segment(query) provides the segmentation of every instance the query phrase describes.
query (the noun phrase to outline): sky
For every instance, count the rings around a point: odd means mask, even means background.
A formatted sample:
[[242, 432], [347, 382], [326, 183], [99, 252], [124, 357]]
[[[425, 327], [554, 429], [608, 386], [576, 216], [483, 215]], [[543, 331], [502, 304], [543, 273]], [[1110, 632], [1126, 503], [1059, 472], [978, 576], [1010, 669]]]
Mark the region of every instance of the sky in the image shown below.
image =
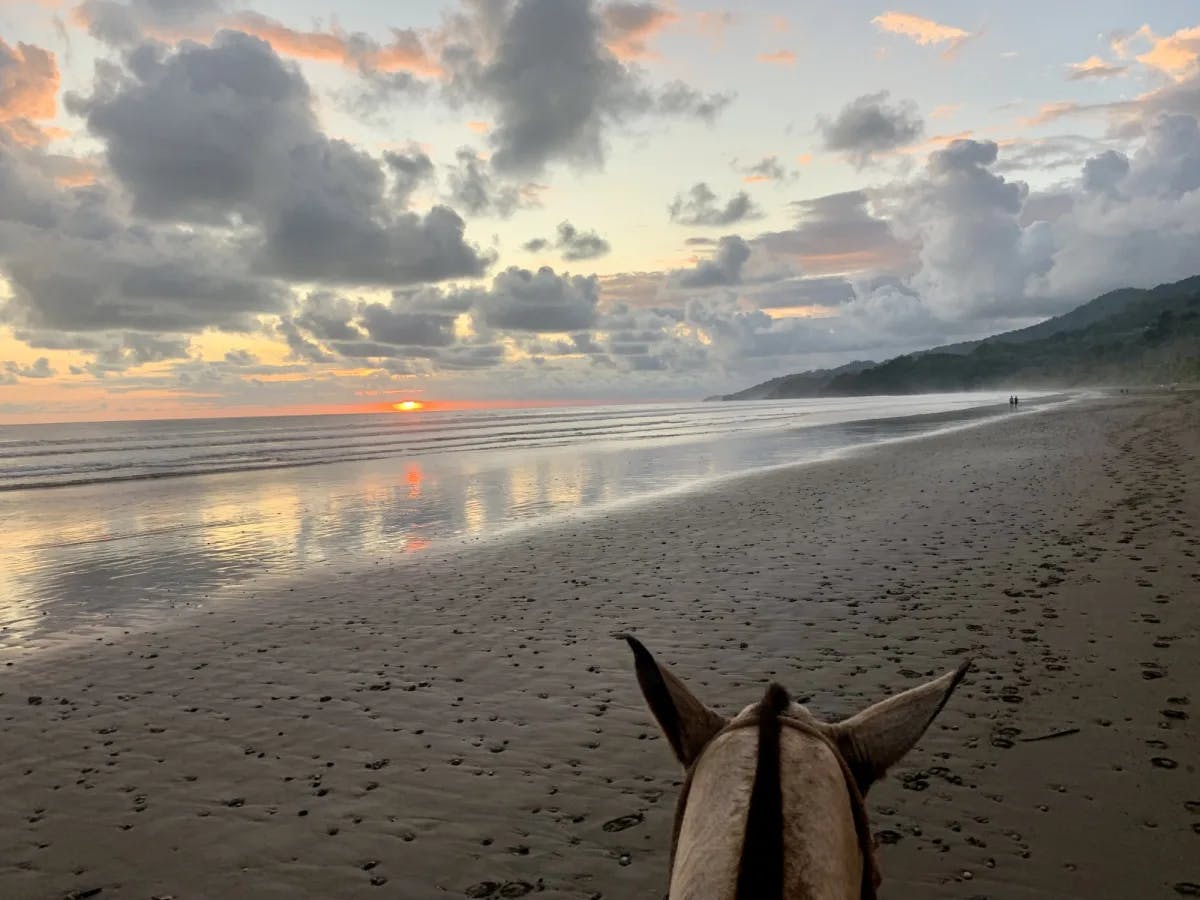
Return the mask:
[[1106, 290], [1174, 281], [1200, 270], [1200, 6], [1173, 0], [967, 4], [952, 2], [741, 2], [723, 7], [672, 0], [417, 0], [323, 4], [302, 0], [0, 0], [0, 423], [381, 410], [410, 398], [437, 406], [666, 400], [733, 391], [777, 375], [897, 354], [1022, 326], [1068, 310]]

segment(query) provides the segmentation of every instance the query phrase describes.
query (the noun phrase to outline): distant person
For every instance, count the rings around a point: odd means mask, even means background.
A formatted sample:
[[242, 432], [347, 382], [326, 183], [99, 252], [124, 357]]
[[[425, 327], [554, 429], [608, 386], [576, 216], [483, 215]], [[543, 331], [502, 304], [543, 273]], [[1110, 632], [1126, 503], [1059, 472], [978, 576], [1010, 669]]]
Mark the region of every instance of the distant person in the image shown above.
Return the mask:
[[1019, 396], [1014, 395], [1013, 401], [1014, 405], [1019, 405]]

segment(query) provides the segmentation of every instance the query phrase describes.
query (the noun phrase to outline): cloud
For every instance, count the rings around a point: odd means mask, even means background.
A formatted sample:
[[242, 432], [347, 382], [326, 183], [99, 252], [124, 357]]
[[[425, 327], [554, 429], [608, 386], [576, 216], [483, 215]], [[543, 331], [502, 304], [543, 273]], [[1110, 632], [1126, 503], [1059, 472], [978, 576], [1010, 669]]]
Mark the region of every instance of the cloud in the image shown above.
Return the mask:
[[976, 35], [960, 28], [944, 24], [912, 14], [893, 11], [888, 11], [872, 19], [873, 24], [885, 31], [905, 36], [920, 45], [926, 46], [947, 45], [942, 54], [944, 58], [949, 58], [966, 42]]
[[1054, 265], [1031, 284], [1029, 292], [1052, 298], [1080, 299], [1119, 286], [1151, 286], [1196, 274], [1195, 248], [1200, 240], [1200, 126], [1191, 115], [1163, 115], [1152, 123], [1139, 149], [1127, 158], [1117, 154], [1097, 156], [1085, 163], [1082, 181], [1085, 193], [1076, 200], [1071, 213], [1050, 225], [1054, 246]]
[[315, 291], [309, 293], [295, 309], [291, 317], [292, 321], [311, 335], [321, 340], [353, 340], [360, 339], [365, 335], [351, 323], [356, 314], [356, 305], [349, 300], [337, 294], [327, 291]]
[[892, 201], [900, 204], [892, 224], [901, 236], [919, 245], [918, 269], [909, 281], [929, 310], [945, 318], [991, 313], [1024, 294], [1025, 280], [1049, 266], [1050, 259], [1044, 231], [1038, 224], [1022, 230], [1019, 219], [1029, 189], [1023, 182], [1010, 182], [991, 170], [999, 155], [996, 143], [962, 139], [930, 154], [924, 175], [897, 191]]
[[772, 155], [763, 158], [759, 161], [749, 166], [737, 169], [743, 174], [743, 181], [747, 183], [756, 183], [772, 181], [781, 181], [789, 178], [788, 173], [779, 160], [777, 156]]
[[48, 142], [48, 136], [44, 129], [35, 123], [39, 120], [52, 119], [57, 113], [57, 98], [60, 85], [60, 74], [54, 54], [34, 45], [19, 42], [12, 47], [0, 37], [0, 138], [6, 136], [17, 143], [29, 145], [40, 145]]
[[652, 106], [652, 110], [663, 115], [695, 118], [711, 124], [735, 98], [734, 93], [721, 93], [705, 94], [680, 81], [673, 81], [665, 86], [655, 99]]
[[1083, 189], [1087, 192], [1112, 195], [1117, 191], [1121, 182], [1128, 174], [1130, 167], [1129, 159], [1125, 154], [1112, 150], [1108, 150], [1098, 155], [1087, 159], [1083, 167], [1081, 180]]
[[3, 372], [9, 376], [9, 380], [0, 380], [0, 384], [14, 384], [16, 378], [41, 379], [54, 377], [58, 372], [51, 367], [47, 357], [39, 357], [32, 365], [24, 366], [11, 362], [4, 363]]
[[455, 342], [454, 324], [456, 316], [449, 314], [410, 311], [400, 303], [394, 302], [388, 306], [377, 303], [367, 304], [361, 312], [363, 326], [372, 340], [395, 345], [427, 347], [447, 347]]
[[365, 70], [390, 73], [401, 72], [427, 77], [436, 77], [442, 74], [440, 66], [425, 47], [420, 36], [415, 30], [392, 28], [392, 41], [383, 45], [363, 33], [346, 33], [336, 29], [328, 31], [298, 31], [264, 15], [251, 11], [242, 11], [225, 20], [227, 27], [258, 37], [268, 42], [277, 53], [287, 57], [333, 62]]
[[111, 0], [86, 0], [72, 9], [71, 16], [76, 24], [87, 29], [91, 36], [105, 43], [117, 46], [130, 46], [138, 43], [147, 37], [169, 40], [199, 33], [215, 24], [225, 7], [224, 0], [132, 0], [122, 3]]
[[706, 96], [679, 82], [656, 92], [645, 83], [643, 73], [624, 64], [605, 44], [606, 32], [611, 36], [612, 18], [630, 17], [631, 4], [622, 5], [606, 25], [592, 0], [519, 0], [511, 4], [482, 4], [472, 7], [472, 14], [454, 18], [446, 34], [442, 60], [449, 76], [448, 97], [488, 105], [494, 112], [494, 126], [487, 137], [493, 149], [492, 167], [504, 175], [534, 175], [551, 162], [562, 161], [581, 167], [599, 168], [604, 161], [607, 129], [648, 113], [711, 120], [730, 99], [721, 95]]
[[593, 231], [581, 231], [569, 222], [564, 221], [558, 225], [556, 236], [553, 241], [540, 238], [531, 239], [522, 246], [527, 252], [538, 253], [553, 247], [559, 251], [565, 261], [575, 261], [596, 258], [606, 255], [611, 249], [609, 242]]
[[732, 286], [740, 283], [742, 279], [742, 271], [751, 254], [751, 249], [747, 242], [737, 235], [721, 237], [713, 258], [699, 261], [694, 268], [673, 273], [672, 284], [684, 288], [704, 288], [720, 286]]
[[605, 44], [617, 59], [626, 60], [654, 58], [655, 54], [647, 47], [647, 43], [660, 32], [679, 20], [678, 14], [656, 2], [610, 2], [600, 8]]
[[465, 222], [451, 209], [438, 206], [423, 215], [395, 210], [386, 200], [388, 175], [380, 161], [345, 142], [328, 138], [317, 128], [309, 87], [293, 64], [284, 63], [265, 41], [235, 32], [223, 31], [207, 46], [184, 41], [173, 53], [149, 44], [132, 51], [130, 69], [102, 80], [91, 97], [72, 99], [73, 110], [85, 115], [90, 132], [103, 139], [110, 167], [133, 198], [135, 211], [152, 219], [226, 225], [242, 219], [261, 230], [255, 263], [261, 272], [285, 278], [349, 284], [403, 284], [482, 274], [490, 260], [464, 241]]
[[758, 54], [756, 58], [759, 62], [787, 67], [795, 67], [797, 60], [796, 54], [789, 50], [778, 50], [778, 51], [762, 53]]
[[289, 317], [282, 317], [277, 325], [276, 330], [286, 343], [289, 349], [288, 358], [294, 360], [312, 363], [320, 363], [331, 362], [334, 357], [323, 349], [319, 344], [305, 337], [295, 322]]
[[1145, 65], [1156, 69], [1180, 82], [1200, 72], [1200, 26], [1182, 28], [1170, 35], [1163, 37], [1155, 36], [1146, 25], [1137, 34], [1147, 36], [1151, 41], [1150, 49], [1136, 57], [1137, 61]]
[[677, 195], [668, 208], [671, 220], [679, 224], [693, 226], [716, 226], [723, 227], [741, 221], [762, 216], [760, 212], [746, 192], [739, 192], [729, 199], [724, 205], [720, 204], [716, 195], [706, 183], [701, 182], [694, 185], [684, 194]]
[[393, 177], [392, 194], [400, 205], [407, 207], [414, 191], [424, 183], [432, 179], [434, 175], [434, 165], [429, 156], [418, 148], [410, 147], [406, 152], [384, 151], [383, 160]]
[[792, 203], [798, 219], [793, 229], [763, 234], [753, 239], [754, 246], [772, 258], [790, 262], [807, 274], [873, 273], [881, 271], [909, 271], [913, 262], [913, 247], [897, 237], [890, 222], [872, 212], [871, 193], [862, 190], [828, 195]]
[[463, 147], [456, 152], [457, 165], [449, 170], [447, 177], [450, 189], [449, 198], [469, 213], [476, 215], [490, 214], [502, 218], [509, 218], [520, 207], [530, 205], [519, 186], [496, 179], [484, 163], [472, 149]]
[[558, 275], [549, 267], [540, 268], [536, 273], [514, 266], [495, 276], [491, 289], [477, 294], [474, 307], [484, 325], [496, 329], [544, 333], [580, 331], [590, 328], [595, 321], [599, 294], [597, 277], [572, 276], [566, 273]]
[[233, 366], [240, 367], [245, 367], [257, 365], [260, 361], [259, 357], [250, 351], [243, 349], [235, 349], [226, 352], [223, 358], [225, 362]]
[[738, 21], [738, 13], [727, 10], [708, 10], [695, 13], [696, 26], [700, 33], [706, 36], [715, 44], [720, 44], [724, 39], [726, 32]]
[[1084, 61], [1068, 65], [1068, 80], [1101, 79], [1112, 77], [1123, 74], [1128, 70], [1128, 66], [1107, 62], [1098, 56], [1093, 55]]
[[874, 155], [894, 150], [919, 138], [924, 130], [924, 124], [911, 100], [888, 105], [889, 92], [884, 90], [876, 93], [861, 96], [850, 102], [832, 119], [822, 117], [818, 118], [818, 128], [823, 135], [825, 149], [842, 153], [860, 170], [871, 161]]

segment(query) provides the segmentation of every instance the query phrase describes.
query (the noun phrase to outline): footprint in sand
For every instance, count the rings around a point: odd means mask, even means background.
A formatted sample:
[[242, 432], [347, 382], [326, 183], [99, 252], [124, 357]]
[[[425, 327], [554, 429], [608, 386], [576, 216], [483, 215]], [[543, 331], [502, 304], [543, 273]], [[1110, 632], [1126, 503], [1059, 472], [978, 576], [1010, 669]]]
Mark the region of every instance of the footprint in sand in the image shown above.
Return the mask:
[[605, 822], [602, 826], [602, 830], [606, 832], [619, 832], [635, 826], [639, 824], [644, 820], [644, 816], [640, 813], [633, 813], [616, 818]]

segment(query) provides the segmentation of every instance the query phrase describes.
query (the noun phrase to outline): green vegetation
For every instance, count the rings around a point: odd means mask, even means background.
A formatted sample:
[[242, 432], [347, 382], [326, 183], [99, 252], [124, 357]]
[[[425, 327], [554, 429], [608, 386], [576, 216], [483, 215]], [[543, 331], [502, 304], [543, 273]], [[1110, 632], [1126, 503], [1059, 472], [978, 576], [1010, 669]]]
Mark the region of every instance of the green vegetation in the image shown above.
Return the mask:
[[822, 396], [915, 393], [1000, 388], [1062, 387], [1092, 385], [1132, 385], [1200, 381], [1200, 280], [1199, 276], [1149, 290], [1128, 289], [1107, 294], [1066, 314], [1031, 327], [981, 340], [898, 357], [878, 365], [855, 363], [845, 368], [783, 377], [720, 399], [775, 399]]

